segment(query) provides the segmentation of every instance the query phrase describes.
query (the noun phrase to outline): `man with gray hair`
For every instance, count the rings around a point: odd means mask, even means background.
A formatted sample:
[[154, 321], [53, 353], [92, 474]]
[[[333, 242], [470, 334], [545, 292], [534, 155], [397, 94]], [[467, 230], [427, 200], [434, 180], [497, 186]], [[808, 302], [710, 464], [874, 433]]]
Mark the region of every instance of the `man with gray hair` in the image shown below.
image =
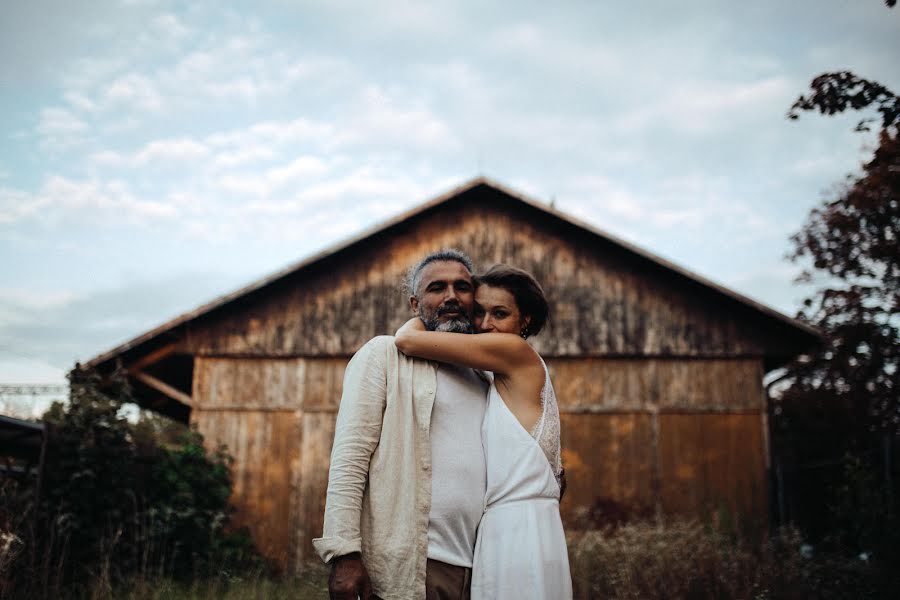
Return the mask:
[[[321, 558], [332, 565], [328, 588], [332, 598], [433, 599], [468, 599], [476, 530], [482, 514], [487, 475], [480, 431], [486, 404], [487, 383], [472, 369], [408, 357], [395, 347], [392, 336], [378, 336], [364, 345], [347, 364], [330, 465], [323, 536], [312, 541]], [[474, 286], [471, 260], [459, 250], [442, 250], [428, 255], [411, 268], [407, 277], [410, 308], [430, 330], [473, 333]]]

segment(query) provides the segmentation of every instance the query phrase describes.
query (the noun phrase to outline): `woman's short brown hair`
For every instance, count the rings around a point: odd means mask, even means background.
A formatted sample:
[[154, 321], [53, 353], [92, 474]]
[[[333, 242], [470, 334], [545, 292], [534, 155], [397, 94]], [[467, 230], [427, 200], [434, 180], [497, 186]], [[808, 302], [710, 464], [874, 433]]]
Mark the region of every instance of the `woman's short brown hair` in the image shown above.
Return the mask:
[[530, 316], [531, 320], [523, 331], [523, 336], [527, 337], [539, 333], [547, 321], [549, 313], [549, 306], [541, 286], [531, 274], [521, 269], [504, 264], [496, 264], [483, 274], [475, 276], [476, 285], [487, 285], [504, 289], [512, 294], [515, 300], [522, 317]]

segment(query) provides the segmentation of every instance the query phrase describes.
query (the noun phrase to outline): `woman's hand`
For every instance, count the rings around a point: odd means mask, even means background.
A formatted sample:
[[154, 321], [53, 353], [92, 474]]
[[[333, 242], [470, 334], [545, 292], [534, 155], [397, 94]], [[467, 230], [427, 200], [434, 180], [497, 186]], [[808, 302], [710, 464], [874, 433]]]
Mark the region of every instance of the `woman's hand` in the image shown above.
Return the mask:
[[418, 317], [413, 317], [396, 331], [394, 340], [396, 347], [402, 352], [407, 353], [412, 347], [416, 336], [426, 331], [424, 322]]

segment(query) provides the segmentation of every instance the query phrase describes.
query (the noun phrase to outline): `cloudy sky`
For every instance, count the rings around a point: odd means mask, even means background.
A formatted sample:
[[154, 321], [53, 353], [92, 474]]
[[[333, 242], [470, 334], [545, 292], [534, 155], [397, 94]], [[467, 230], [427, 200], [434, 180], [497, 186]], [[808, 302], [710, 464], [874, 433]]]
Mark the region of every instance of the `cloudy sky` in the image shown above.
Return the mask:
[[791, 123], [784, 114], [816, 73], [846, 68], [900, 91], [900, 11], [885, 8], [882, 0], [577, 2], [561, 3], [272, 1], [175, 3], [162, 0], [29, 1], [4, 3], [0, 28], [0, 383], [62, 382], [66, 369], [208, 300], [261, 277], [481, 174], [534, 197], [786, 313], [794, 315], [803, 291], [790, 283], [799, 268], [785, 261], [789, 236], [844, 175], [856, 171], [872, 140], [851, 131], [858, 115], [830, 119], [809, 114]]

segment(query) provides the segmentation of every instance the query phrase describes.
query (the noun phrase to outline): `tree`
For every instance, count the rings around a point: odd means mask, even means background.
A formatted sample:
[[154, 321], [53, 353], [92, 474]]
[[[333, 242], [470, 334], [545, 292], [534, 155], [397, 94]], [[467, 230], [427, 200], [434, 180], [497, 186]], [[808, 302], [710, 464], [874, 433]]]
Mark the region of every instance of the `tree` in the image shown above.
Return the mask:
[[[806, 526], [844, 550], [872, 553], [879, 588], [895, 594], [900, 566], [900, 503], [892, 488], [895, 477], [894, 442], [900, 430], [900, 206], [900, 97], [884, 86], [846, 71], [821, 74], [812, 81], [810, 94], [798, 98], [787, 115], [794, 120], [805, 110], [831, 115], [850, 110], [874, 110], [879, 115], [878, 146], [858, 176], [849, 176], [833, 195], [811, 211], [801, 230], [792, 237], [793, 249], [789, 259], [808, 262], [801, 280], [824, 279], [824, 286], [805, 300], [798, 318], [817, 327], [825, 336], [820, 350], [789, 365], [784, 381], [787, 385], [775, 400], [775, 453], [792, 455], [798, 508]], [[858, 122], [857, 131], [869, 131], [878, 118], [867, 117]], [[891, 9], [897, 0], [886, 0]], [[800, 469], [804, 462], [812, 467]]]
[[[874, 106], [881, 115], [879, 145], [859, 177], [849, 177], [836, 196], [812, 210], [800, 232], [791, 237], [794, 247], [790, 257], [794, 261], [808, 259], [811, 264], [800, 277], [810, 282], [816, 274], [825, 276], [829, 284], [807, 299], [798, 317], [824, 331], [825, 343], [821, 351], [810, 359], [794, 363], [789, 369], [791, 385], [782, 395], [782, 403], [805, 397], [813, 402], [830, 402], [840, 407], [854, 433], [852, 443], [877, 431], [897, 432], [900, 424], [900, 322], [900, 186], [900, 98], [885, 87], [847, 72], [826, 73], [812, 80], [812, 94], [798, 98], [788, 116], [796, 119], [799, 111], [815, 110], [830, 115], [849, 109], [862, 109]], [[856, 129], [866, 130], [873, 119], [862, 119]]]

